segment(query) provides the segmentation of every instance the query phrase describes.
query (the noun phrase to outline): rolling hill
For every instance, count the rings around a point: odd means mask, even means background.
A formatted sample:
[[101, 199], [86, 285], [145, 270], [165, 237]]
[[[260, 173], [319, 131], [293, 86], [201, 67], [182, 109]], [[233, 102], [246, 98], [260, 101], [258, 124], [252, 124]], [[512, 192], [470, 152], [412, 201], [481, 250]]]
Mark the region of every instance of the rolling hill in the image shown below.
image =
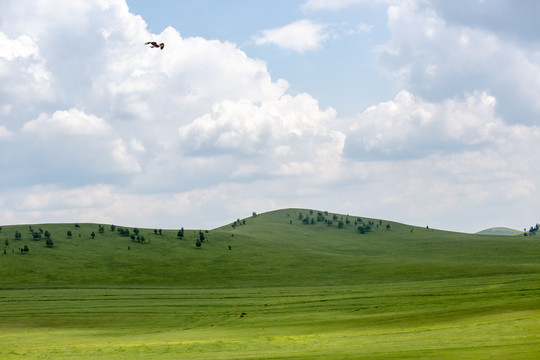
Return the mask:
[[524, 231], [521, 231], [504, 227], [493, 227], [481, 231], [476, 234], [487, 235], [522, 235]]
[[[0, 240], [6, 251], [0, 255], [0, 344], [0, 358], [109, 359], [139, 358], [242, 359], [305, 359], [326, 358], [349, 359], [458, 358], [535, 358], [540, 348], [540, 241], [530, 237], [465, 234], [411, 226], [391, 221], [302, 209], [283, 209], [241, 219], [215, 229], [187, 229], [182, 239], [177, 237], [178, 230], [128, 229], [135, 239], [119, 232], [120, 226], [89, 224], [45, 224], [2, 226]], [[47, 248], [43, 236], [47, 232], [54, 244]], [[196, 243], [202, 233], [205, 239], [199, 248]], [[40, 232], [42, 239], [35, 241], [32, 234]], [[13, 339], [25, 339], [23, 348]], [[26, 254], [19, 251], [26, 245], [30, 249]]]

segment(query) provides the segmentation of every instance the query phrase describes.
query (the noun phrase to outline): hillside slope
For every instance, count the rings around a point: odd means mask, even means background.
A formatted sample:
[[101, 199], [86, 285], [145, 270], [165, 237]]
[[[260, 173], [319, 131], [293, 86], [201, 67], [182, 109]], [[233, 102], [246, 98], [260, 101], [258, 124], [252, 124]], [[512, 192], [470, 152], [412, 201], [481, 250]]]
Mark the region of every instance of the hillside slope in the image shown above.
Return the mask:
[[[52, 248], [45, 247], [45, 239], [32, 240], [29, 226], [4, 226], [0, 232], [0, 243], [8, 242], [5, 255], [0, 254], [0, 265], [5, 275], [0, 282], [0, 288], [103, 286], [144, 286], [221, 287], [321, 285], [355, 284], [385, 281], [400, 281], [487, 276], [497, 274], [519, 274], [540, 272], [537, 256], [540, 250], [540, 242], [524, 238], [463, 234], [416, 227], [388, 221], [299, 209], [285, 209], [257, 215], [204, 233], [205, 239], [200, 248], [195, 246], [200, 230], [186, 230], [184, 238], [177, 238], [177, 230], [164, 230], [161, 235], [155, 234], [153, 229], [140, 229], [139, 236], [145, 236], [145, 244], [124, 237], [107, 225], [103, 233], [98, 233], [98, 224], [45, 224], [32, 226], [33, 231], [48, 231], [54, 243]], [[19, 249], [25, 245], [29, 246], [29, 253], [20, 255]], [[370, 226], [371, 230], [361, 234], [357, 228]], [[22, 233], [22, 239], [14, 240], [15, 231]]]

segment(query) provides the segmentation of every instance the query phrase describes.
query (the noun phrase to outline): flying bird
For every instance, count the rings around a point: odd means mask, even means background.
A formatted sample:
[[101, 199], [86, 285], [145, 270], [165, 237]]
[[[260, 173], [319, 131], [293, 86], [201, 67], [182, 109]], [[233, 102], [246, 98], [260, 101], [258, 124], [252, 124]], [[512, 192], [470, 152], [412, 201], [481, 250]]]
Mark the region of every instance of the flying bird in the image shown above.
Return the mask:
[[164, 43], [157, 44], [159, 43], [155, 42], [146, 42], [145, 45], [152, 45], [149, 47], [154, 48], [160, 48], [162, 51], [165, 45], [164, 44]]

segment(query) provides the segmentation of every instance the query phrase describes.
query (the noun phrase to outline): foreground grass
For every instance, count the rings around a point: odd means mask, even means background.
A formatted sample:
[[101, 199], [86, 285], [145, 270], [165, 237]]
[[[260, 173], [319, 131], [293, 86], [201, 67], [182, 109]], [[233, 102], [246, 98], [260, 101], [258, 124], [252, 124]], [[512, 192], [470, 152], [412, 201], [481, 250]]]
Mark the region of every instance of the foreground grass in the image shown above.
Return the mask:
[[[324, 224], [303, 225], [298, 216], [307, 210], [290, 209], [248, 218], [246, 224], [233, 228], [229, 225], [205, 233], [208, 239], [200, 249], [194, 246], [198, 231], [189, 230], [183, 239], [176, 239], [176, 230], [164, 230], [161, 236], [148, 229], [140, 230], [151, 243], [139, 244], [108, 230], [99, 235], [94, 224], [35, 225], [53, 233], [54, 248], [30, 240], [28, 226], [2, 226], [0, 241], [9, 240], [6, 255], [0, 255], [0, 359], [273, 359], [479, 359], [537, 359], [540, 352], [540, 244], [535, 238], [482, 236], [444, 232], [373, 219], [362, 219], [377, 224], [369, 234], [360, 235], [352, 221], [343, 230]], [[31, 251], [23, 256], [14, 250], [27, 243]], [[23, 234], [23, 240], [12, 240], [15, 229]], [[71, 239], [65, 235], [68, 230], [73, 232]]]
[[195, 359], [305, 359], [316, 358], [361, 359], [447, 358], [536, 359], [540, 348], [540, 284], [536, 277], [499, 276], [490, 278], [373, 284], [360, 286], [338, 286], [275, 288], [207, 289], [146, 288], [0, 290], [0, 338], [2, 359], [80, 359], [95, 358], [112, 359], [184, 358]]

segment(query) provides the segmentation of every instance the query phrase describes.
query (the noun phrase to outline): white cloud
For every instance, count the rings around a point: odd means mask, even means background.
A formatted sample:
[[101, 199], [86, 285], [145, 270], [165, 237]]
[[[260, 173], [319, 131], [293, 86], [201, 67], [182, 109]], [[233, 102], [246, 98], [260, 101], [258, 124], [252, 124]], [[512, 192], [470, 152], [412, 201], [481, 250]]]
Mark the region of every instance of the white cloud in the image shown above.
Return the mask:
[[265, 30], [253, 38], [257, 45], [273, 44], [282, 48], [289, 49], [302, 53], [309, 50], [316, 50], [322, 48], [322, 43], [330, 38], [330, 35], [326, 32], [327, 26], [307, 19], [302, 19], [280, 28]]
[[[347, 7], [358, 4], [384, 4], [400, 2], [400, 0], [306, 0], [302, 7], [304, 11], [334, 10], [340, 10]], [[410, 2], [416, 0], [401, 0], [402, 3], [406, 1]]]
[[499, 37], [494, 33], [481, 29], [448, 23], [432, 8], [411, 2], [388, 7], [388, 26], [392, 35], [391, 42], [379, 47], [379, 64], [401, 82], [400, 86], [433, 101], [438, 101], [450, 97], [461, 96], [464, 92], [487, 91], [498, 99], [498, 112], [502, 114], [507, 122], [535, 124], [540, 113], [540, 66], [527, 49]]
[[[334, 109], [319, 110], [317, 101], [307, 94], [300, 94], [296, 96], [285, 95], [276, 100], [264, 102], [258, 105], [246, 100], [236, 102], [224, 101], [215, 105], [212, 112], [179, 129], [180, 142], [185, 153], [196, 156], [220, 156], [233, 153], [238, 159], [239, 168], [234, 171], [234, 176], [249, 174], [299, 175], [308, 176], [321, 172], [322, 167], [332, 168], [337, 164], [336, 159], [341, 156], [345, 135], [331, 128], [336, 114]], [[257, 167], [252, 164], [254, 159], [259, 159]], [[249, 161], [245, 165], [242, 161]]]
[[36, 119], [25, 123], [23, 127], [23, 131], [29, 131], [34, 132], [41, 136], [53, 134], [76, 135], [99, 136], [108, 136], [112, 128], [102, 119], [92, 114], [87, 114], [80, 110], [72, 108], [66, 111], [55, 111], [51, 117], [46, 114], [42, 114]]
[[13, 132], [9, 131], [6, 127], [0, 125], [0, 140], [4, 140], [12, 138]]
[[[533, 125], [515, 125], [500, 111], [514, 95], [530, 110], [537, 106], [537, 66], [530, 53], [509, 40], [476, 28], [452, 25], [429, 7], [429, 2], [415, 8], [411, 2], [397, 2], [388, 12], [392, 40], [379, 49], [379, 64], [400, 81], [398, 96], [368, 108], [349, 123], [330, 107], [321, 108], [316, 98], [306, 93], [289, 94], [286, 80], [272, 79], [265, 61], [251, 58], [234, 43], [184, 36], [172, 26], [155, 35], [149, 31], [143, 19], [130, 13], [124, 0], [77, 1], [3, 1], [0, 25], [0, 165], [5, 170], [0, 178], [0, 215], [6, 222], [85, 221], [149, 227], [216, 227], [238, 217], [277, 208], [302, 206], [402, 221], [457, 229], [478, 230], [482, 221], [506, 219], [512, 224], [525, 222], [537, 212], [538, 169], [537, 163], [539, 128]], [[321, 48], [326, 41], [346, 33], [370, 32], [370, 41], [377, 41], [381, 25], [352, 27], [346, 22], [329, 22], [322, 12], [319, 21], [304, 20], [261, 33], [254, 39], [302, 52]], [[304, 10], [343, 8], [357, 1], [307, 1]], [[166, 43], [165, 50], [150, 49], [143, 44], [150, 39]]]
[[47, 69], [46, 64], [40, 54], [39, 49], [34, 39], [27, 35], [21, 35], [14, 39], [10, 39], [6, 34], [0, 31], [0, 74], [0, 94], [3, 95], [0, 103], [1, 107], [10, 106], [14, 103], [18, 103], [42, 101], [50, 101], [54, 99], [54, 93], [52, 87], [52, 78], [50, 73]]
[[441, 103], [430, 103], [403, 90], [393, 100], [370, 107], [358, 117], [347, 136], [345, 152], [350, 157], [368, 160], [426, 157], [431, 154], [440, 152], [447, 153], [458, 152], [488, 144], [495, 144], [503, 140], [509, 130], [495, 114], [496, 99], [485, 93], [478, 93], [471, 94], [462, 99], [452, 99], [446, 100]]

